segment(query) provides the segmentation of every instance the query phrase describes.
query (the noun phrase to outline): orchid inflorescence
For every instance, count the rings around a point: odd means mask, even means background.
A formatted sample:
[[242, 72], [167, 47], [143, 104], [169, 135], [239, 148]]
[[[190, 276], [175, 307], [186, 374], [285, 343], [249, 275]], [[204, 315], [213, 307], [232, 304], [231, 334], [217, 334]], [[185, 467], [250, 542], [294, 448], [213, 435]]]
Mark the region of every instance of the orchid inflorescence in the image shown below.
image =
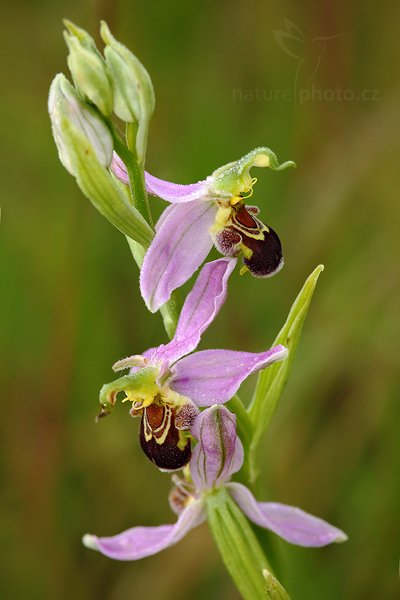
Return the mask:
[[[274, 345], [262, 353], [214, 349], [195, 351], [203, 333], [210, 326], [225, 302], [229, 280], [241, 256], [244, 265], [239, 270], [264, 279], [275, 274], [284, 266], [280, 239], [273, 229], [260, 220], [258, 207], [246, 204], [257, 180], [250, 173], [252, 167], [266, 167], [278, 171], [295, 164], [291, 161], [280, 164], [270, 148], [259, 147], [238, 160], [221, 167], [197, 183], [182, 185], [164, 181], [144, 171], [148, 127], [154, 107], [154, 93], [150, 76], [135, 56], [114, 38], [103, 21], [100, 33], [105, 44], [103, 57], [88, 33], [67, 20], [65, 37], [69, 50], [68, 63], [74, 84], [59, 73], [50, 88], [49, 109], [53, 133], [61, 161], [96, 208], [126, 236], [134, 258], [140, 269], [140, 288], [145, 304], [152, 313], [160, 310], [170, 342], [115, 362], [113, 370], [127, 372], [101, 388], [98, 420], [112, 413], [121, 392], [132, 417], [140, 417], [139, 440], [143, 451], [159, 470], [173, 473], [170, 506], [179, 517], [174, 525], [135, 527], [111, 538], [85, 534], [83, 544], [117, 560], [136, 560], [158, 552], [178, 542], [191, 529], [207, 520], [223, 559], [243, 598], [289, 597], [272, 573], [262, 544], [256, 536], [249, 521], [299, 546], [321, 546], [348, 539], [342, 531], [299, 509], [274, 502], [258, 502], [253, 495], [260, 443], [282, 392], [321, 267], [317, 267], [303, 286]], [[206, 259], [213, 245], [224, 257], [204, 264], [180, 311], [176, 290], [189, 280]], [[241, 383], [254, 372], [260, 373], [252, 402], [246, 407], [237, 394]], [[170, 203], [154, 227], [147, 194], [154, 195]], [[113, 116], [126, 123], [125, 137], [121, 137]]]

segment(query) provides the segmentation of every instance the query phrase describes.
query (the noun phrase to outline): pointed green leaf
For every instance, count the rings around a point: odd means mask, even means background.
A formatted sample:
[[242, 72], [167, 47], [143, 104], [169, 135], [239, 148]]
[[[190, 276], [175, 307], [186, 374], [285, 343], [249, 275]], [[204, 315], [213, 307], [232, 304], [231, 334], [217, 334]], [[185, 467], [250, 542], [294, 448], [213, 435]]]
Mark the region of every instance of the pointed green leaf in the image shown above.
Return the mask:
[[290, 600], [289, 595], [277, 579], [266, 569], [264, 569], [263, 574], [265, 579], [266, 585], [266, 591], [267, 597], [271, 600]]
[[319, 265], [308, 278], [292, 306], [286, 321], [272, 345], [282, 344], [288, 348], [289, 354], [285, 360], [272, 365], [260, 372], [252, 402], [248, 410], [254, 429], [250, 452], [250, 460], [252, 471], [250, 480], [255, 481], [257, 474], [255, 465], [258, 448], [262, 437], [268, 426], [274, 413], [288, 378], [291, 367], [293, 363], [296, 348], [300, 338], [302, 328], [315, 288], [319, 275], [324, 269], [323, 265]]

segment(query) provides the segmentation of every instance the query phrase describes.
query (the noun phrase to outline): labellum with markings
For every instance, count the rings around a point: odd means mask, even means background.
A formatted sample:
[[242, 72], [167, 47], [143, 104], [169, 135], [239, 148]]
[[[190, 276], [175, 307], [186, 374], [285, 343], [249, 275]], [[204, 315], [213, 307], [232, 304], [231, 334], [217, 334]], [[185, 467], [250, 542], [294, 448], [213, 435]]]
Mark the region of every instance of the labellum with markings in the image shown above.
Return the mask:
[[189, 400], [180, 407], [175, 406], [165, 401], [161, 396], [157, 395], [149, 406], [142, 408], [135, 403], [130, 412], [131, 416], [141, 416], [139, 435], [140, 444], [147, 457], [162, 471], [173, 471], [181, 469], [191, 460], [191, 440], [188, 432], [198, 411]]
[[230, 206], [225, 208], [222, 202], [218, 212], [212, 234], [215, 246], [222, 255], [235, 257], [242, 253], [244, 266], [241, 270], [242, 274], [249, 270], [254, 277], [269, 277], [275, 274], [282, 268], [284, 263], [281, 244], [278, 236], [274, 230], [258, 219], [259, 209], [255, 206], [245, 206], [243, 198], [238, 197], [234, 203], [230, 202]]

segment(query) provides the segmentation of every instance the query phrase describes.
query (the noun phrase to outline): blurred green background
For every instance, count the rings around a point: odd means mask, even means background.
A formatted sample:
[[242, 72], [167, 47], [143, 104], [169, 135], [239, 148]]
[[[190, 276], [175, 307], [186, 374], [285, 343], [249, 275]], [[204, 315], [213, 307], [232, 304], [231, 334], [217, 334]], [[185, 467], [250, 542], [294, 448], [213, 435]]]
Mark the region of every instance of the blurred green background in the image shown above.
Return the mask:
[[[308, 317], [291, 378], [265, 442], [263, 461], [264, 498], [298, 505], [346, 530], [350, 542], [316, 551], [279, 544], [285, 583], [294, 600], [357, 600], [398, 598], [399, 466], [400, 455], [398, 358], [400, 297], [398, 282], [400, 203], [399, 33], [400, 3], [357, 2], [237, 0], [213, 2], [76, 1], [22, 0], [1, 4], [2, 77], [2, 225], [1, 229], [2, 401], [1, 431], [4, 449], [1, 465], [4, 478], [1, 510], [2, 598], [48, 599], [229, 599], [238, 597], [204, 525], [172, 549], [137, 563], [116, 563], [82, 547], [81, 535], [88, 531], [108, 536], [136, 524], [162, 524], [175, 519], [167, 504], [170, 477], [161, 474], [143, 457], [136, 441], [138, 423], [120, 406], [111, 419], [95, 424], [99, 386], [113, 378], [111, 366], [115, 360], [165, 340], [160, 319], [147, 313], [138, 294], [137, 272], [124, 238], [93, 209], [58, 161], [46, 109], [48, 85], [56, 72], [67, 72], [61, 18], [66, 16], [97, 36], [99, 18], [105, 18], [116, 36], [135, 52], [151, 73], [158, 103], [151, 128], [147, 167], [154, 175], [184, 183], [197, 180], [258, 145], [269, 145], [281, 160], [295, 159], [299, 169], [277, 173], [258, 169], [254, 203], [261, 205], [263, 218], [281, 234], [287, 266], [275, 279], [261, 281], [233, 275], [229, 299], [215, 324], [203, 338], [202, 347], [224, 347], [260, 351], [271, 344], [307, 274], [319, 263], [325, 264]], [[289, 27], [299, 40], [279, 37]], [[252, 381], [243, 388], [244, 399], [251, 389]]]

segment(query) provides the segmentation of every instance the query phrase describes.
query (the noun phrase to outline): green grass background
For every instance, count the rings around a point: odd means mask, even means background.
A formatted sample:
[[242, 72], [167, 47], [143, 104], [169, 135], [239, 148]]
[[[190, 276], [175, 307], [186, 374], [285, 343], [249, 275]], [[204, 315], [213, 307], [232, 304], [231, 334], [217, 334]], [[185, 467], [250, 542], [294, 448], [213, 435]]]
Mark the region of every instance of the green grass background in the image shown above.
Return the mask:
[[[398, 281], [400, 202], [399, 34], [400, 4], [367, 2], [221, 1], [71, 1], [21, 0], [1, 6], [2, 221], [1, 226], [2, 405], [1, 420], [3, 493], [1, 501], [2, 597], [13, 599], [198, 599], [221, 600], [238, 598], [204, 525], [168, 551], [136, 563], [115, 563], [81, 546], [82, 533], [113, 534], [136, 524], [154, 525], [174, 521], [167, 502], [170, 477], [159, 473], [142, 455], [136, 440], [138, 425], [121, 405], [107, 421], [94, 424], [99, 386], [112, 379], [111, 365], [119, 358], [165, 341], [160, 319], [147, 313], [138, 294], [138, 274], [124, 238], [94, 210], [59, 163], [50, 131], [46, 107], [48, 86], [56, 72], [67, 72], [61, 18], [66, 16], [97, 36], [99, 18], [106, 18], [114, 34], [137, 54], [152, 75], [157, 101], [149, 142], [147, 169], [158, 176], [183, 183], [195, 181], [258, 145], [269, 145], [281, 160], [294, 159], [299, 169], [277, 173], [258, 169], [254, 203], [260, 205], [263, 218], [281, 234], [287, 264], [274, 279], [261, 281], [234, 273], [226, 305], [200, 345], [258, 351], [270, 346], [307, 274], [319, 263], [325, 264], [305, 327], [292, 374], [263, 448], [264, 498], [297, 505], [342, 527], [351, 537], [346, 544], [318, 550], [279, 544], [285, 583], [294, 600], [382, 600], [398, 598], [399, 480], [399, 290]], [[291, 50], [304, 60], [299, 87], [314, 92], [314, 98], [301, 103], [283, 97], [283, 89], [292, 93], [298, 60], [278, 46], [273, 31], [285, 29], [285, 17], [304, 31], [305, 43]], [[328, 42], [313, 80], [305, 83], [319, 56], [317, 37], [339, 35]], [[337, 87], [361, 98], [364, 90], [372, 90], [373, 99], [341, 100]], [[243, 387], [244, 399], [251, 389], [252, 381]], [[154, 201], [157, 212], [163, 203]]]

